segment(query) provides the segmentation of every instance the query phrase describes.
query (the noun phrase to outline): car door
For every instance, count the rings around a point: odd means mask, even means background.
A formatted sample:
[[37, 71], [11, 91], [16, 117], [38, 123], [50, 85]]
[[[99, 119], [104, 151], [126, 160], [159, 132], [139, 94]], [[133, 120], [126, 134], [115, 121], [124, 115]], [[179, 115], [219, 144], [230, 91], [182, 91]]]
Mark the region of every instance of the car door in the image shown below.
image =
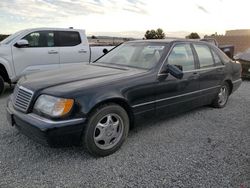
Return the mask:
[[218, 93], [219, 89], [224, 77], [225, 67], [216, 52], [209, 47], [208, 45], [200, 43], [194, 43], [193, 45], [198, 58], [199, 66], [199, 74], [200, 74], [199, 78], [201, 94], [201, 102], [205, 104], [211, 103], [211, 100], [214, 99], [215, 95]]
[[182, 111], [199, 106], [199, 74], [197, 71], [197, 66], [191, 45], [188, 43], [181, 43], [174, 45], [167, 58], [164, 63], [174, 65], [178, 68], [182, 70], [184, 74], [182, 79], [178, 79], [169, 74], [168, 74], [167, 78], [159, 80], [158, 85], [156, 91], [156, 113], [160, 113], [164, 111], [164, 114], [170, 114]]
[[28, 47], [23, 47], [19, 48], [14, 45], [12, 46], [12, 50], [14, 66], [16, 74], [19, 77], [23, 75], [39, 71], [47, 70], [57, 68], [59, 67], [59, 55], [58, 51], [59, 51], [58, 47], [55, 47], [55, 43], [54, 32], [52, 31], [35, 31], [28, 34], [21, 39], [26, 39], [29, 43]]
[[71, 66], [74, 64], [85, 63], [83, 62], [88, 63], [90, 59], [90, 53], [89, 46], [86, 42], [82, 41], [80, 34], [78, 31], [58, 31], [57, 33], [59, 42], [60, 60], [60, 66]]

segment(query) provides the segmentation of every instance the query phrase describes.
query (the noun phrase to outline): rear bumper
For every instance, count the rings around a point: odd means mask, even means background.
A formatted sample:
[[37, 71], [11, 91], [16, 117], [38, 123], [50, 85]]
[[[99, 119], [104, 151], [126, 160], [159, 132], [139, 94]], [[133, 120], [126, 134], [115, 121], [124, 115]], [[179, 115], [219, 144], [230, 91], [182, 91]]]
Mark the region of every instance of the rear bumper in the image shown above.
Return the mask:
[[17, 128], [20, 132], [34, 140], [42, 144], [51, 146], [55, 146], [69, 144], [79, 144], [81, 136], [86, 119], [84, 118], [73, 119], [61, 121], [54, 121], [44, 118], [32, 113], [26, 114], [20, 112], [14, 109], [11, 100], [8, 100], [7, 105], [7, 118], [9, 123]]
[[233, 86], [232, 91], [232, 93], [237, 90], [240, 86], [242, 82], [242, 79], [237, 79], [239, 80], [232, 81]]

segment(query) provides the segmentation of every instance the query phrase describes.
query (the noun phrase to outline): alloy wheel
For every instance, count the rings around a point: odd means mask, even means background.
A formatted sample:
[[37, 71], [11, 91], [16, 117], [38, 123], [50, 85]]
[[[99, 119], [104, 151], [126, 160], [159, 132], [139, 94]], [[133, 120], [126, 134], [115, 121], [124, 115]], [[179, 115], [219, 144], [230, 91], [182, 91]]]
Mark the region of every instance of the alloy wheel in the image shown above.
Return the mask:
[[222, 86], [220, 89], [220, 91], [218, 95], [219, 98], [218, 103], [222, 106], [227, 102], [228, 96], [228, 90], [226, 86]]
[[115, 146], [121, 139], [123, 134], [124, 128], [124, 126], [122, 118], [117, 114], [108, 114], [101, 118], [99, 122], [97, 124], [95, 128], [94, 135], [94, 141], [97, 147], [103, 150], [106, 150], [111, 148]]

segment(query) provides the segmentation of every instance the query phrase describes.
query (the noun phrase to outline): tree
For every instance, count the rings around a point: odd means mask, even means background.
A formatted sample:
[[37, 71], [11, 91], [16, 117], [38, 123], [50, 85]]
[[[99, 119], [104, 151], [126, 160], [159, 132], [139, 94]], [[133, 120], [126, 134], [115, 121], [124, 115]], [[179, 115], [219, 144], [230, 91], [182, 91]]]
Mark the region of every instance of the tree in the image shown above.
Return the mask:
[[193, 32], [187, 36], [185, 37], [188, 39], [200, 39], [200, 36], [197, 34], [199, 33]]
[[205, 35], [204, 38], [213, 38], [219, 35], [218, 34], [216, 31], [214, 34], [209, 35]]
[[1, 41], [8, 37], [9, 35], [0, 34], [0, 41]]
[[165, 34], [161, 28], [156, 29], [158, 30], [147, 30], [145, 34], [145, 38], [148, 39], [164, 39], [165, 38]]

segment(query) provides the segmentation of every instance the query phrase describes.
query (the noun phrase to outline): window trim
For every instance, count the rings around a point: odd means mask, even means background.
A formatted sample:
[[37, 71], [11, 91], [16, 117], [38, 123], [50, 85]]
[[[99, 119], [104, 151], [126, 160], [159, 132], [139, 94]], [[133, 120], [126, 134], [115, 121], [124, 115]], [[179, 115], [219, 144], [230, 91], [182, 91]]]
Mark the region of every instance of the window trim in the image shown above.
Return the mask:
[[[43, 32], [52, 33], [54, 34], [53, 38], [54, 36], [54, 46], [27, 46], [22, 48], [52, 48], [57, 47], [56, 38], [56, 32], [52, 30], [36, 30], [38, 31], [34, 31], [30, 32], [22, 37], [20, 37], [22, 38], [18, 40], [21, 40], [25, 38], [25, 37], [33, 33], [39, 33]], [[27, 40], [26, 38], [25, 40]]]
[[205, 68], [198, 69], [189, 71], [183, 71], [183, 73], [187, 73], [196, 72], [200, 72], [208, 70], [214, 70], [219, 68], [223, 68], [226, 66], [224, 65], [219, 65], [221, 66], [217, 66]]

